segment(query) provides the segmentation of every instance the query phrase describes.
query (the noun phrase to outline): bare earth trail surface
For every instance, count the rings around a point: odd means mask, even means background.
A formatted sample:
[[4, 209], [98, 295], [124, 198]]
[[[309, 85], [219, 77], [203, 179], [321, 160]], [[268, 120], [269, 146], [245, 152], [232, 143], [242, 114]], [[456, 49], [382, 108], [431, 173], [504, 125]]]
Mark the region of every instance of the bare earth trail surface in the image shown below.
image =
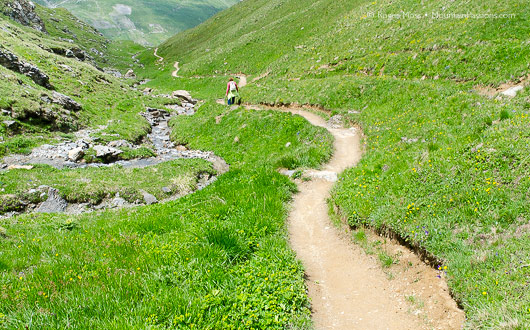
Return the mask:
[[179, 62], [178, 61], [174, 63], [175, 72], [174, 70], [172, 73], [172, 77], [179, 77], [178, 74], [178, 73], [180, 70], [179, 66]]
[[153, 55], [157, 58], [159, 62], [161, 62], [165, 59], [157, 54], [158, 50], [158, 48], [156, 48], [154, 49], [154, 53]]

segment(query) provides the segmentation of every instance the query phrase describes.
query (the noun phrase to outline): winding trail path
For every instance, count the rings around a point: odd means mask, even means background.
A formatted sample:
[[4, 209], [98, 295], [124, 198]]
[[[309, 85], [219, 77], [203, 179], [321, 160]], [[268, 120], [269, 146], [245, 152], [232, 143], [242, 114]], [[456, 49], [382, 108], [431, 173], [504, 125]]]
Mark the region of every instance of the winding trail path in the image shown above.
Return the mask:
[[172, 73], [172, 77], [179, 77], [178, 74], [179, 70], [180, 71], [179, 63], [178, 61], [174, 63], [175, 72], [174, 70]]
[[161, 62], [165, 59], [157, 54], [158, 50], [158, 48], [155, 48], [154, 50], [154, 54], [153, 54], [158, 60], [158, 62]]
[[[344, 170], [355, 165], [361, 159], [360, 133], [356, 129], [332, 128], [322, 117], [299, 108], [276, 108], [275, 110], [285, 111], [302, 116], [314, 125], [326, 128], [334, 137], [334, 153], [332, 158], [322, 171], [310, 171], [306, 173], [313, 180], [298, 184], [299, 192], [294, 198], [288, 224], [291, 245], [305, 268], [309, 293], [312, 303], [313, 320], [317, 329], [351, 330], [386, 329], [445, 329], [461, 329], [464, 319], [464, 313], [459, 309], [450, 295], [444, 280], [437, 278], [436, 271], [423, 263], [411, 252], [398, 245], [393, 247], [406, 255], [407, 261], [414, 264], [413, 270], [422, 280], [409, 279], [390, 281], [381, 268], [378, 261], [367, 255], [359, 246], [352, 243], [345, 233], [339, 231], [329, 220], [327, 199], [338, 174]], [[416, 311], [406, 299], [407, 294], [416, 296], [416, 299], [424, 299], [426, 311]], [[420, 287], [417, 291], [408, 284], [416, 281]], [[248, 106], [253, 110], [263, 109], [262, 107]]]

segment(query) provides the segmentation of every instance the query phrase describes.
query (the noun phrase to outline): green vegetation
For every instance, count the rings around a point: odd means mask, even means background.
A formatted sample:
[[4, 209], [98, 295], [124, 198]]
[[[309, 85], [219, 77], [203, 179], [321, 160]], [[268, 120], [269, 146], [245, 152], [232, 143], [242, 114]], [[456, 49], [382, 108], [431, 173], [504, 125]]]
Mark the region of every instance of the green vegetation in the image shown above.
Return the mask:
[[[34, 326], [53, 329], [66, 326], [103, 328], [144, 327], [219, 329], [260, 329], [309, 328], [309, 313], [302, 268], [288, 247], [284, 225], [288, 201], [296, 188], [292, 182], [275, 171], [278, 162], [287, 159], [298, 166], [314, 166], [329, 157], [331, 138], [324, 129], [314, 127], [297, 116], [269, 111], [255, 112], [237, 110], [226, 114], [219, 124], [215, 125], [215, 117], [227, 109], [223, 106], [208, 102], [192, 117], [178, 117], [173, 123], [177, 140], [185, 140], [192, 147], [204, 146], [232, 163], [231, 170], [206, 189], [165, 204], [119, 211], [111, 211], [72, 217], [60, 215], [30, 215], [18, 217], [16, 222], [0, 220], [6, 237], [0, 238], [1, 260], [0, 284], [5, 298], [0, 303], [0, 324], [10, 329], [25, 325], [30, 318]], [[268, 129], [264, 135], [251, 134], [258, 128], [278, 127], [282, 129]], [[240, 142], [232, 148], [235, 134], [240, 135]], [[277, 147], [288, 141], [292, 143], [290, 149]], [[204, 123], [211, 124], [208, 130], [204, 130]]]
[[[281, 104], [296, 103], [320, 105], [362, 126], [365, 134], [366, 153], [358, 167], [345, 171], [333, 192], [331, 201], [352, 227], [367, 226], [379, 231], [391, 231], [438, 259], [441, 267], [446, 267], [451, 290], [466, 312], [468, 329], [523, 329], [530, 321], [529, 266], [529, 203], [530, 178], [528, 158], [530, 94], [528, 87], [513, 99], [507, 97], [491, 98], [477, 92], [509, 82], [515, 84], [529, 73], [528, 22], [529, 8], [522, 0], [442, 3], [409, 1], [322, 1], [309, 3], [298, 1], [243, 1], [196, 28], [177, 35], [160, 46], [159, 53], [168, 64], [180, 60], [180, 79], [163, 78], [150, 84], [192, 86], [198, 80], [208, 84], [219, 80], [217, 93], [211, 86], [197, 87], [196, 94], [222, 97], [224, 75], [242, 71], [255, 77], [269, 73], [244, 89], [243, 97], [246, 102]], [[465, 13], [507, 15], [503, 17], [467, 18], [462, 17], [436, 18], [432, 13], [456, 14]], [[420, 18], [387, 18], [391, 14], [405, 13], [419, 14]], [[197, 79], [193, 76], [214, 76], [218, 78]], [[144, 72], [156, 72], [153, 65]]]
[[[36, 327], [146, 328], [307, 328], [308, 313], [302, 269], [287, 246], [284, 224], [287, 202], [296, 187], [275, 171], [279, 167], [297, 168], [314, 167], [330, 158], [331, 136], [295, 116], [267, 111], [230, 110], [213, 102], [223, 96], [227, 76], [241, 71], [250, 75], [249, 84], [241, 93], [245, 102], [278, 104], [303, 103], [324, 106], [347, 121], [363, 126], [366, 153], [358, 166], [343, 172], [329, 200], [349, 225], [394, 233], [439, 261], [439, 269], [447, 272], [449, 287], [467, 314], [467, 329], [525, 329], [530, 322], [530, 271], [529, 152], [530, 92], [527, 87], [514, 98], [486, 96], [479, 92], [508, 82], [515, 85], [529, 73], [528, 20], [530, 9], [523, 0], [468, 2], [367, 1], [325, 0], [310, 3], [292, 0], [248, 0], [220, 13], [196, 28], [177, 35], [159, 47], [160, 63], [151, 50], [121, 42], [109, 44], [110, 62], [122, 70], [132, 67], [158, 94], [188, 88], [194, 97], [207, 100], [195, 116], [174, 119], [172, 139], [193, 148], [212, 150], [232, 164], [230, 172], [200, 192], [163, 205], [71, 217], [54, 215], [28, 215], [0, 222], [0, 285], [5, 298], [0, 303], [0, 326], [22, 328], [30, 319]], [[102, 73], [89, 64], [52, 54], [36, 44], [69, 45], [52, 35], [47, 36], [0, 18], [3, 46], [48, 73], [56, 89], [82, 103], [83, 109], [75, 116], [67, 114], [52, 123], [21, 116], [17, 133], [3, 124], [1, 152], [28, 151], [32, 146], [58, 137], [62, 118], [66, 127], [109, 125], [103, 132], [136, 142], [147, 133], [148, 125], [138, 114], [146, 105], [163, 106], [164, 101], [141, 95], [119, 80]], [[18, 113], [35, 112], [48, 90], [34, 84], [30, 79], [0, 67], [1, 108]], [[432, 13], [465, 13], [509, 15], [495, 18], [433, 18]], [[391, 266], [396, 258], [370, 245], [384, 265]], [[419, 18], [390, 18], [388, 14], [417, 13]], [[171, 77], [175, 60], [180, 62], [180, 78]], [[354, 239], [368, 245], [364, 232], [357, 231]], [[134, 54], [145, 68], [127, 62]]]
[[131, 40], [141, 44], [148, 44], [153, 45], [164, 41], [176, 33], [194, 27], [207, 19], [219, 11], [234, 5], [239, 0], [193, 0], [183, 1], [159, 0], [155, 1], [145, 0], [118, 0], [108, 1], [94, 0], [88, 1], [60, 0], [36, 0], [42, 5], [53, 7], [59, 6], [65, 8], [84, 21], [100, 30], [106, 37], [116, 40]]

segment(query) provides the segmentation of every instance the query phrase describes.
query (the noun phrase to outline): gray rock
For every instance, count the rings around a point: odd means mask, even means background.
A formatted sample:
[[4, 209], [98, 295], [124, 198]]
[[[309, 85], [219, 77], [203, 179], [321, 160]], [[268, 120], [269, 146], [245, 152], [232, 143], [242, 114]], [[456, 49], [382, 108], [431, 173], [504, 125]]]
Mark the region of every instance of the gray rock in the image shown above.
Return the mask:
[[124, 78], [128, 78], [132, 79], [136, 78], [136, 75], [135, 75], [133, 70], [131, 69], [129, 70], [128, 70], [124, 76]]
[[331, 182], [335, 182], [338, 180], [338, 176], [336, 172], [328, 171], [311, 171], [307, 173], [306, 174], [310, 177], [316, 179], [320, 179]]
[[151, 194], [148, 193], [142, 190], [141, 192], [143, 196], [143, 198], [146, 204], [149, 205], [158, 203], [158, 201], [156, 197]]
[[523, 90], [523, 86], [514, 86], [503, 92], [501, 94], [505, 96], [511, 97], [515, 97], [519, 91]]
[[5, 120], [7, 121], [3, 121], [3, 123], [9, 131], [14, 131], [18, 129], [20, 125], [19, 126], [18, 122], [10, 120]]
[[296, 173], [296, 170], [292, 170], [282, 169], [278, 172], [281, 174], [286, 176], [291, 177]]
[[116, 157], [122, 153], [122, 151], [118, 149], [111, 147], [104, 146], [100, 145], [97, 145], [93, 148], [96, 152], [96, 157], [103, 158], [112, 158]]
[[54, 188], [49, 188], [48, 192], [48, 196], [47, 200], [40, 205], [35, 211], [39, 213], [61, 213], [65, 211], [68, 205], [68, 204], [59, 194], [58, 190]]
[[78, 147], [73, 149], [68, 152], [68, 159], [70, 159], [72, 161], [76, 162], [83, 158], [84, 154], [84, 152], [82, 148], [80, 147]]
[[107, 74], [111, 75], [117, 78], [121, 78], [123, 77], [122, 73], [115, 69], [111, 68], [104, 68], [103, 71]]
[[76, 142], [77, 146], [78, 147], [84, 150], [88, 149], [90, 147], [90, 143], [84, 140], [80, 140]]
[[333, 115], [328, 121], [328, 125], [332, 128], [339, 128], [343, 127], [343, 119], [342, 115]]
[[168, 194], [172, 192], [170, 188], [168, 187], [162, 187], [162, 190], [163, 192]]
[[177, 90], [172, 93], [172, 97], [175, 98], [179, 98], [183, 100], [192, 104], [192, 105], [197, 103], [197, 101], [193, 99], [191, 95], [188, 91], [184, 90]]
[[81, 110], [82, 106], [78, 103], [69, 97], [63, 94], [62, 94], [55, 91], [52, 94], [52, 101], [53, 103], [61, 105], [64, 109], [71, 110], [76, 112]]
[[8, 69], [25, 75], [31, 78], [35, 83], [48, 89], [53, 89], [53, 86], [49, 82], [49, 77], [44, 73], [37, 67], [25, 62], [21, 62], [16, 55], [4, 49], [0, 45], [0, 64]]
[[111, 202], [111, 205], [114, 207], [123, 207], [128, 204], [126, 200], [122, 198], [121, 198], [119, 193], [117, 193], [115, 197]]
[[47, 33], [44, 22], [38, 15], [35, 11], [35, 5], [31, 1], [23, 0], [15, 0], [13, 1], [7, 1], [4, 7], [0, 7], [3, 13], [7, 16], [19, 23], [23, 25], [32, 27], [36, 30]]
[[285, 145], [286, 149], [287, 148], [291, 146], [291, 142], [287, 142]]
[[118, 148], [123, 147], [132, 148], [133, 146], [131, 143], [125, 140], [116, 140], [108, 143], [108, 146], [114, 148]]
[[234, 139], [235, 144], [236, 143], [239, 143], [240, 141], [240, 140], [238, 136], [237, 135]]

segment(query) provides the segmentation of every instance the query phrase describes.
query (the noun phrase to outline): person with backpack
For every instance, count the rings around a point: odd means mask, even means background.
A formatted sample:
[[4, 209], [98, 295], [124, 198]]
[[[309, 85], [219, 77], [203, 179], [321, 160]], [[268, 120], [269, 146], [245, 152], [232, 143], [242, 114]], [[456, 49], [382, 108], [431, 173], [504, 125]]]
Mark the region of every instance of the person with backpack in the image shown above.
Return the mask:
[[235, 104], [236, 96], [238, 96], [239, 90], [239, 89], [236, 83], [233, 78], [230, 78], [228, 83], [227, 86], [226, 93], [227, 101], [228, 105], [232, 105]]

